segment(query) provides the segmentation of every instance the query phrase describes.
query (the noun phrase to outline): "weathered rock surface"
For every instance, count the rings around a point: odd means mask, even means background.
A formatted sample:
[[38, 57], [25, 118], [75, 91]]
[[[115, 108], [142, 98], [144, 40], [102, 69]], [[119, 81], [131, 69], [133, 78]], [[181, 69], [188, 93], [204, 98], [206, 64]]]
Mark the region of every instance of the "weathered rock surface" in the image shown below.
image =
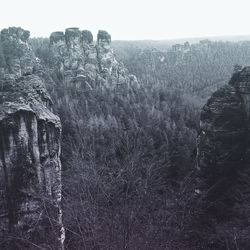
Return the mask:
[[96, 45], [93, 41], [93, 37], [90, 31], [86, 30], [81, 31], [77, 28], [69, 28], [64, 32], [55, 32], [50, 35], [51, 50], [55, 59], [55, 63], [57, 71], [61, 76], [64, 86], [73, 86], [79, 89], [87, 88], [91, 89], [97, 85], [100, 86], [107, 86], [111, 88], [121, 84], [129, 84], [137, 81], [135, 77], [128, 74], [128, 72], [124, 66], [116, 60], [114, 53], [110, 45], [111, 41], [111, 36], [105, 31], [99, 31]]
[[249, 133], [250, 129], [250, 67], [246, 67], [234, 73], [228, 85], [215, 92], [208, 101], [202, 110], [200, 124], [201, 132], [198, 138], [197, 158], [197, 162], [202, 174], [207, 178], [214, 181], [231, 176], [232, 179], [235, 178], [235, 174], [241, 167], [250, 163], [250, 148], [249, 143], [250, 137]]
[[12, 232], [20, 234], [25, 238], [35, 240], [36, 245], [41, 245], [46, 248], [46, 244], [54, 240], [58, 249], [63, 249], [64, 231], [62, 224], [61, 197], [61, 164], [60, 160], [61, 126], [60, 119], [52, 111], [52, 102], [46, 90], [44, 81], [39, 75], [39, 62], [30, 48], [28, 42], [29, 32], [25, 31], [20, 28], [10, 28], [1, 32], [1, 40], [3, 45], [6, 42], [11, 44], [12, 48], [18, 48], [19, 52], [10, 54], [5, 46], [3, 50], [7, 65], [4, 67], [0, 76], [0, 180], [1, 178], [0, 191], [1, 198], [0, 201], [0, 233], [2, 238], [7, 233]]
[[1, 46], [3, 51], [5, 63], [0, 63], [0, 74], [14, 74], [18, 76], [34, 73], [40, 69], [39, 60], [35, 56], [28, 42], [29, 36], [30, 35], [29, 31], [24, 30], [20, 28], [13, 27], [6, 29], [1, 30]]
[[[78, 95], [74, 98], [74, 93], [92, 89], [96, 87], [105, 88], [115, 88], [119, 85], [128, 85], [137, 83], [136, 77], [129, 74], [123, 64], [117, 61], [111, 47], [111, 36], [105, 31], [99, 31], [95, 44], [92, 33], [86, 29], [82, 31], [77, 28], [68, 28], [65, 32], [53, 32], [50, 37], [50, 46], [52, 67], [42, 66], [32, 50], [29, 41], [29, 32], [22, 29], [14, 27], [2, 30], [0, 38], [0, 176], [1, 180], [0, 189], [1, 198], [0, 203], [0, 236], [3, 237], [10, 232], [17, 234], [21, 232], [22, 236], [27, 239], [36, 239], [35, 244], [46, 248], [54, 239], [58, 249], [63, 248], [64, 232], [62, 224], [61, 197], [61, 165], [60, 161], [61, 139], [61, 124], [59, 119], [52, 111], [52, 102], [45, 86], [53, 85], [52, 89], [55, 100], [60, 108], [64, 100], [71, 106], [78, 103], [79, 99]], [[56, 86], [60, 91], [55, 90]]]

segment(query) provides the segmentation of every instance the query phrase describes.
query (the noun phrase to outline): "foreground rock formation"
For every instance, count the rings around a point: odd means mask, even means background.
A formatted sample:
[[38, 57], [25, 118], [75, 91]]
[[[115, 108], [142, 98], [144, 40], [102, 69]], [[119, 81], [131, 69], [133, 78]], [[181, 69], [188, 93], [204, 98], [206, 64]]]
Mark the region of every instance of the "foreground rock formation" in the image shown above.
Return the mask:
[[1, 180], [0, 193], [1, 197], [0, 202], [0, 233], [2, 238], [6, 234], [12, 233], [27, 242], [31, 241], [40, 246], [45, 248], [54, 241], [53, 245], [58, 249], [63, 249], [64, 231], [62, 224], [61, 197], [61, 165], [60, 161], [61, 125], [60, 120], [52, 111], [52, 102], [46, 90], [44, 81], [42, 77], [42, 70], [38, 60], [34, 55], [28, 43], [29, 32], [19, 28], [11, 28], [1, 31], [1, 41], [5, 62], [1, 63], [0, 78], [0, 176]]
[[[105, 31], [99, 31], [96, 42], [94, 42], [92, 33], [86, 29], [82, 31], [77, 28], [69, 28], [62, 32], [55, 32], [50, 35], [49, 58], [49, 64], [42, 63], [35, 55], [29, 42], [29, 32], [20, 28], [12, 27], [1, 31], [0, 42], [0, 176], [1, 180], [0, 189], [1, 198], [0, 203], [0, 238], [12, 235], [18, 236], [18, 240], [24, 242], [32, 242], [46, 249], [52, 246], [58, 249], [63, 248], [64, 234], [62, 223], [61, 198], [61, 165], [60, 161], [61, 141], [61, 124], [59, 118], [52, 112], [52, 101], [45, 87], [50, 89], [58, 108], [69, 108], [70, 112], [74, 112], [74, 105], [79, 108], [79, 99], [83, 91], [90, 91], [97, 87], [102, 91], [104, 87], [111, 90], [121, 86], [129, 86], [137, 83], [136, 77], [129, 74], [123, 64], [117, 61], [111, 46], [111, 36]], [[15, 249], [19, 247], [15, 245], [11, 246]]]
[[223, 178], [231, 178], [231, 180], [236, 179], [235, 175], [239, 169], [249, 164], [250, 156], [249, 137], [250, 127], [250, 67], [246, 67], [242, 69], [239, 68], [233, 75], [228, 85], [220, 89], [214, 93], [203, 108], [201, 115], [200, 126], [201, 132], [198, 138], [198, 151], [197, 156], [198, 166], [200, 169], [203, 176], [213, 183]]

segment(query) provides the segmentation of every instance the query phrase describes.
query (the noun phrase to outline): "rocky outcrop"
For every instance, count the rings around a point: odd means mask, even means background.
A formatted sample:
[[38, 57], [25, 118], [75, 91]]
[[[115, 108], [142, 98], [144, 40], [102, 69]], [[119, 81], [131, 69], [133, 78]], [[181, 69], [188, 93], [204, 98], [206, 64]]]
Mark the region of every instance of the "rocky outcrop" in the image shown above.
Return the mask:
[[203, 176], [211, 182], [215, 182], [223, 178], [227, 178], [236, 179], [236, 173], [241, 167], [246, 166], [250, 163], [250, 148], [249, 143], [250, 137], [249, 133], [250, 129], [250, 67], [245, 67], [245, 68], [237, 70], [233, 75], [228, 85], [220, 89], [214, 93], [203, 108], [201, 115], [200, 125], [201, 131], [198, 138], [197, 157], [198, 166]]
[[81, 31], [77, 28], [69, 28], [64, 32], [53, 32], [50, 37], [51, 51], [54, 56], [57, 74], [62, 80], [64, 86], [73, 86], [79, 89], [83, 89], [86, 88], [91, 89], [97, 85], [100, 86], [107, 86], [110, 88], [125, 83], [129, 84], [137, 81], [135, 77], [128, 74], [128, 72], [123, 65], [116, 60], [114, 53], [110, 45], [111, 41], [111, 36], [105, 31], [99, 31], [96, 45], [93, 41], [93, 37], [90, 31], [86, 30]]
[[[39, 62], [30, 48], [28, 42], [29, 32], [18, 28], [9, 28], [1, 32], [1, 37], [6, 65], [1, 71], [0, 80], [0, 176], [1, 180], [0, 189], [0, 214], [1, 218], [0, 223], [0, 231], [1, 237], [10, 233], [17, 235], [21, 235], [23, 239], [34, 243], [47, 249], [53, 240], [57, 249], [63, 249], [64, 231], [62, 224], [61, 197], [61, 164], [60, 160], [61, 126], [60, 120], [52, 111], [52, 102], [46, 90], [44, 81], [39, 74]], [[8, 50], [8, 43], [13, 49], [17, 48], [18, 52]]]
[[50, 59], [51, 65], [41, 65], [40, 60], [35, 55], [29, 43], [29, 32], [22, 29], [14, 27], [2, 30], [0, 38], [0, 176], [1, 180], [0, 189], [1, 198], [0, 203], [0, 237], [4, 237], [11, 232], [46, 249], [50, 248], [53, 240], [57, 249], [63, 248], [64, 234], [62, 223], [61, 198], [61, 165], [60, 161], [61, 139], [61, 124], [59, 118], [52, 112], [52, 100], [48, 94], [45, 86], [50, 87], [53, 96], [59, 108], [66, 104], [73, 113], [74, 105], [78, 105], [81, 91], [90, 90], [97, 87], [111, 89], [121, 85], [126, 86], [137, 83], [136, 77], [128, 74], [127, 68], [117, 61], [111, 46], [111, 36], [105, 31], [99, 31], [96, 42], [94, 42], [92, 33], [86, 29], [82, 31], [77, 28], [69, 28], [62, 32], [53, 32], [50, 37]]
[[38, 58], [35, 57], [33, 52], [28, 42], [29, 36], [30, 35], [29, 31], [24, 30], [20, 28], [13, 27], [6, 29], [2, 29], [0, 39], [5, 62], [0, 64], [0, 74], [13, 74], [17, 76], [25, 75], [35, 73], [35, 71], [39, 71], [41, 68]]

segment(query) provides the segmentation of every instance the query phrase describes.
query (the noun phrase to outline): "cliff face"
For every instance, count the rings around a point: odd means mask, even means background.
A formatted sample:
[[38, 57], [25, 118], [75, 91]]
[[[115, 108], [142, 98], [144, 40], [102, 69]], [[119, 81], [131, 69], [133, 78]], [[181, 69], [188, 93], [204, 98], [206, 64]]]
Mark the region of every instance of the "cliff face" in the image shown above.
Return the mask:
[[[1, 236], [8, 232], [21, 234], [24, 239], [36, 238], [36, 244], [46, 246], [51, 240], [51, 234], [56, 242], [58, 249], [62, 248], [64, 237], [64, 231], [62, 226], [61, 197], [61, 171], [60, 154], [61, 126], [60, 119], [52, 113], [52, 102], [46, 90], [44, 81], [39, 75], [41, 67], [38, 60], [34, 55], [28, 44], [29, 32], [25, 31], [20, 28], [10, 28], [1, 32], [1, 40], [6, 64], [1, 68], [0, 89], [0, 170], [1, 188], [0, 193], [1, 197], [0, 202], [1, 219], [0, 226]], [[9, 53], [9, 45], [11, 45], [11, 52]], [[54, 225], [46, 224], [51, 222]]]
[[64, 32], [55, 32], [51, 34], [50, 39], [51, 49], [55, 59], [55, 63], [57, 71], [60, 75], [65, 86], [73, 86], [78, 88], [82, 87], [86, 87], [90, 89], [97, 85], [103, 86], [107, 86], [110, 88], [120, 84], [136, 82], [136, 78], [132, 75], [129, 75], [128, 72], [122, 64], [116, 61], [112, 48], [110, 47], [111, 37], [106, 31], [99, 31], [96, 45], [93, 41], [93, 37], [90, 31], [85, 30], [81, 31], [77, 28], [69, 28]]
[[214, 93], [203, 108], [201, 115], [200, 126], [201, 132], [198, 138], [198, 151], [197, 156], [198, 166], [206, 178], [214, 179], [214, 182], [219, 179], [231, 176], [232, 179], [236, 179], [235, 173], [242, 167], [249, 164], [250, 154], [249, 140], [250, 122], [250, 67], [246, 67], [234, 73], [228, 85], [220, 89]]
[[2, 63], [0, 63], [0, 74], [13, 74], [20, 77], [20, 76], [34, 73], [34, 71], [38, 71], [40, 66], [39, 64], [39, 60], [35, 57], [33, 52], [31, 48], [28, 43], [29, 35], [30, 35], [29, 31], [24, 30], [20, 28], [12, 27], [7, 29], [3, 29], [1, 32], [0, 42], [1, 48], [3, 54]]

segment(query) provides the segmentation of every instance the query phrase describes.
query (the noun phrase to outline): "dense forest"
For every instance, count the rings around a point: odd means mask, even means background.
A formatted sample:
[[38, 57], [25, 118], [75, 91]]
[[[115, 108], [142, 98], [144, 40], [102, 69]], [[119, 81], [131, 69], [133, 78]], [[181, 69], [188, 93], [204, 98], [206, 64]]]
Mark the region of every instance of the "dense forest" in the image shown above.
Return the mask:
[[[216, 167], [201, 172], [197, 163], [198, 154], [197, 145], [202, 133], [200, 121], [209, 121], [214, 110], [220, 115], [220, 106], [225, 106], [226, 112], [208, 128], [218, 125], [219, 131], [228, 132], [228, 125], [234, 133], [236, 127], [248, 132], [246, 115], [243, 111], [244, 98], [236, 90], [234, 84], [239, 83], [243, 90], [247, 89], [248, 78], [250, 74], [247, 69], [241, 71], [241, 66], [250, 65], [250, 41], [233, 42], [204, 40], [198, 41], [186, 41], [180, 44], [165, 41], [113, 41], [107, 32], [99, 31], [96, 43], [89, 31], [70, 28], [64, 32], [53, 32], [50, 38], [33, 38], [28, 40], [29, 32], [13, 27], [0, 33], [0, 125], [6, 130], [0, 131], [1, 140], [0, 149], [2, 153], [0, 167], [6, 169], [5, 156], [15, 156], [11, 148], [17, 140], [17, 145], [25, 145], [22, 161], [11, 165], [30, 167], [28, 175], [32, 175], [31, 167], [27, 163], [38, 159], [28, 159], [24, 152], [48, 150], [41, 156], [41, 166], [45, 165], [49, 181], [44, 185], [54, 191], [50, 182], [57, 174], [63, 181], [58, 185], [62, 190], [62, 201], [62, 213], [55, 205], [52, 210], [43, 196], [35, 198], [45, 201], [43, 205], [48, 211], [48, 223], [42, 230], [46, 243], [41, 247], [33, 243], [33, 239], [21, 232], [0, 235], [0, 249], [58, 249], [54, 243], [55, 235], [46, 234], [46, 229], [51, 228], [56, 232], [55, 214], [60, 214], [65, 231], [64, 249], [108, 250], [127, 249], [136, 250], [185, 249], [217, 249], [221, 250], [250, 249], [249, 237], [250, 229], [249, 205], [250, 197], [250, 174], [247, 168], [235, 173], [229, 168], [218, 175], [221, 169], [216, 169], [217, 165], [212, 161], [208, 163]], [[60, 168], [57, 157], [61, 154], [62, 172], [49, 172], [50, 165]], [[9, 130], [17, 131], [20, 126], [21, 136], [14, 140], [14, 135], [6, 136]], [[17, 173], [17, 179], [29, 179], [23, 170]], [[22, 107], [11, 118], [5, 115], [16, 109], [18, 105]], [[217, 148], [205, 143], [206, 147], [217, 156]], [[235, 114], [236, 119], [229, 126], [226, 119]], [[50, 143], [47, 150], [45, 145], [46, 129], [50, 132], [47, 136]], [[232, 132], [228, 137], [228, 147], [234, 144]], [[39, 127], [38, 132], [42, 135], [35, 141], [35, 127]], [[17, 190], [21, 188], [14, 186], [14, 198], [19, 201]], [[18, 115], [25, 111], [29, 113], [23, 118]], [[230, 87], [217, 91], [229, 82]], [[60, 117], [62, 128], [62, 134], [58, 126]], [[44, 124], [46, 119], [50, 121], [48, 128]], [[214, 134], [208, 134], [206, 138], [215, 138]], [[10, 108], [8, 98], [15, 104]], [[54, 133], [52, 124], [58, 125]], [[1, 184], [0, 196], [5, 187]], [[30, 107], [24, 106], [26, 98]], [[247, 132], [240, 139], [248, 138]], [[33, 144], [28, 140], [30, 132]], [[12, 143], [6, 147], [9, 137]], [[39, 240], [40, 236], [35, 234], [34, 239]], [[41, 84], [42, 80], [46, 83], [46, 88]], [[224, 118], [226, 123], [219, 126]], [[207, 182], [206, 175], [212, 176]], [[59, 116], [58, 120], [54, 117], [54, 113]], [[46, 116], [39, 119], [34, 116]], [[245, 157], [240, 155], [240, 162]], [[6, 205], [0, 204], [1, 210]], [[37, 123], [29, 122], [37, 119]], [[39, 146], [39, 150], [33, 150]]]
[[[84, 88], [76, 91], [74, 87], [60, 85], [60, 75], [53, 75], [54, 86], [47, 86], [51, 93], [63, 126], [62, 148], [63, 180], [63, 202], [64, 224], [66, 232], [65, 249], [249, 249], [249, 244], [246, 239], [249, 232], [249, 224], [245, 227], [241, 226], [248, 221], [248, 203], [237, 204], [230, 209], [231, 218], [217, 220], [209, 212], [210, 203], [199, 194], [199, 179], [196, 174], [196, 139], [199, 132], [200, 110], [212, 93], [228, 82], [233, 72], [241, 65], [250, 65], [250, 41], [229, 42], [203, 40], [197, 43], [189, 43], [170, 45], [144, 43], [122, 42], [113, 42], [113, 47], [118, 60], [133, 74], [137, 77], [138, 83], [129, 85], [117, 85], [113, 88], [105, 87]], [[31, 43], [37, 57], [41, 59], [48, 71], [54, 66], [50, 52], [48, 39], [32, 39]], [[60, 99], [60, 95], [69, 97]]]

